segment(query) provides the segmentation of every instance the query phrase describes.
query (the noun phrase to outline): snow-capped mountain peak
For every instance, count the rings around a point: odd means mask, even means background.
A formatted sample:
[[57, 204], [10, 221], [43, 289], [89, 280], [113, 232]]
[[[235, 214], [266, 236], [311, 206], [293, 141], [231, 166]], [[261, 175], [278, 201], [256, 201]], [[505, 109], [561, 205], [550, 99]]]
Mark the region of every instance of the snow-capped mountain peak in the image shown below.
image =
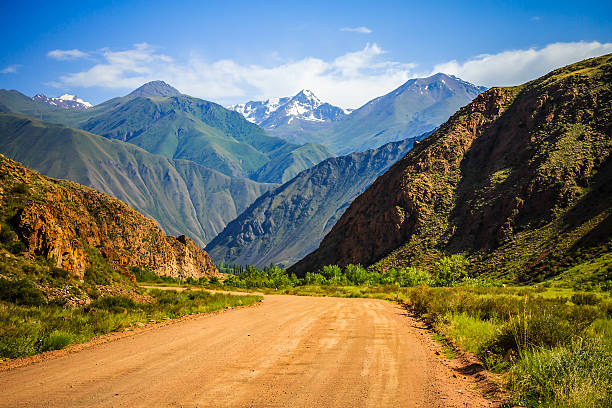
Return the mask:
[[75, 95], [68, 94], [64, 94], [59, 97], [58, 98], [65, 101], [72, 101], [83, 105], [88, 108], [93, 106], [91, 103], [87, 102], [80, 98], [79, 98]]
[[58, 97], [48, 97], [43, 94], [37, 94], [31, 99], [37, 102], [60, 108], [67, 109], [84, 110], [93, 107], [92, 104], [79, 98], [75, 95], [68, 94], [64, 94]]
[[303, 89], [293, 97], [275, 98], [271, 98], [265, 101], [253, 101], [243, 104], [228, 106], [228, 108], [236, 111], [242, 114], [246, 119], [263, 127], [268, 129], [275, 128], [283, 124], [287, 125], [296, 124], [295, 120], [315, 122], [330, 122], [339, 120], [351, 112], [350, 110], [342, 109], [321, 101], [311, 90]]

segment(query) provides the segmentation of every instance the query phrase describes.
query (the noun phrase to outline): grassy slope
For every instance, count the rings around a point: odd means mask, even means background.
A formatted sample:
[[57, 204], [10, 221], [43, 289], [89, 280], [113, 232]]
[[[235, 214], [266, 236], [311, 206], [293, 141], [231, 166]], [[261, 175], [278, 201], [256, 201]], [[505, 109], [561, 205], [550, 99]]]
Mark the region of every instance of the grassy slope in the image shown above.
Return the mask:
[[252, 178], [257, 181], [265, 181], [277, 183], [284, 183], [290, 180], [303, 170], [308, 169], [328, 158], [335, 155], [322, 145], [308, 143], [288, 153], [276, 157], [256, 171]]

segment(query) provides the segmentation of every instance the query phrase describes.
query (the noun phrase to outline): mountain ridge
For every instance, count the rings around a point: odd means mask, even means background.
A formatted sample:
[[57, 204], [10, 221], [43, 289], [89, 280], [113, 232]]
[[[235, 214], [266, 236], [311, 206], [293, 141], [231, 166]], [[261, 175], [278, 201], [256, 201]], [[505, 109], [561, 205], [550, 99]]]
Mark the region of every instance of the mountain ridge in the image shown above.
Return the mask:
[[393, 163], [401, 158], [412, 146], [414, 142], [427, 136], [423, 135], [419, 137], [399, 142], [393, 142], [376, 149], [328, 159], [309, 169], [303, 171], [294, 178], [275, 189], [269, 191], [260, 197], [233, 221], [207, 245], [206, 249], [216, 262], [251, 264], [261, 268], [272, 263], [289, 266], [314, 249], [342, 214], [352, 200]]
[[[0, 152], [51, 177], [69, 179], [107, 193], [122, 200], [146, 215], [156, 219], [167, 233], [178, 235], [186, 234], [202, 247], [261, 194], [276, 185], [256, 182], [243, 178], [232, 178], [192, 162], [178, 159], [172, 160], [149, 152], [132, 144], [106, 138], [81, 130], [77, 130], [61, 125], [47, 123], [27, 116], [3, 112], [0, 116]], [[217, 205], [209, 207], [202, 205], [203, 200], [209, 200]]]

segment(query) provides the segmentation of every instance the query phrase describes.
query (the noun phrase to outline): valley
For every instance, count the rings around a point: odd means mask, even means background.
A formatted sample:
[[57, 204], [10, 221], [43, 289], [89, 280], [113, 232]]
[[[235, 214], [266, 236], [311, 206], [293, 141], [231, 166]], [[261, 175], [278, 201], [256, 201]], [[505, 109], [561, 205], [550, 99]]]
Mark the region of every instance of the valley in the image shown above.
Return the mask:
[[[0, 407], [167, 406], [212, 407], [465, 407], [604, 408], [612, 399], [612, 42], [583, 40], [612, 34], [609, 24], [597, 23], [612, 10], [578, 20], [580, 5], [564, 11], [563, 4], [476, 7], [472, 5], [376, 4], [309, 3], [300, 9], [295, 5], [192, 3], [193, 13], [152, 0], [146, 9], [129, 4], [36, 5], [27, 11], [0, 13], [0, 30], [12, 29], [0, 67], [0, 115]], [[116, 21], [100, 29], [97, 21]]]

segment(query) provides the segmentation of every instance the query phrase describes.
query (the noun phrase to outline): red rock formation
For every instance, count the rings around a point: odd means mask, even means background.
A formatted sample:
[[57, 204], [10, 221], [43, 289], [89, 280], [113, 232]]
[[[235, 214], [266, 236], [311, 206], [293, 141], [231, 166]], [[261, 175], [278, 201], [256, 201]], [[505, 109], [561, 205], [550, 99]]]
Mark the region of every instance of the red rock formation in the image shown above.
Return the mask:
[[[0, 201], [8, 207], [11, 202], [15, 213], [10, 221], [14, 226], [21, 240], [26, 243], [29, 254], [42, 256], [54, 262], [56, 266], [65, 269], [82, 278], [86, 270], [91, 264], [88, 253], [95, 249], [119, 269], [124, 270], [131, 266], [147, 267], [157, 274], [176, 277], [180, 276], [197, 278], [219, 274], [207, 253], [201, 249], [191, 240], [183, 236], [177, 238], [164, 235], [155, 222], [132, 209], [120, 201], [105, 194], [72, 182], [47, 178], [0, 155]], [[14, 193], [17, 185], [28, 193]]]

